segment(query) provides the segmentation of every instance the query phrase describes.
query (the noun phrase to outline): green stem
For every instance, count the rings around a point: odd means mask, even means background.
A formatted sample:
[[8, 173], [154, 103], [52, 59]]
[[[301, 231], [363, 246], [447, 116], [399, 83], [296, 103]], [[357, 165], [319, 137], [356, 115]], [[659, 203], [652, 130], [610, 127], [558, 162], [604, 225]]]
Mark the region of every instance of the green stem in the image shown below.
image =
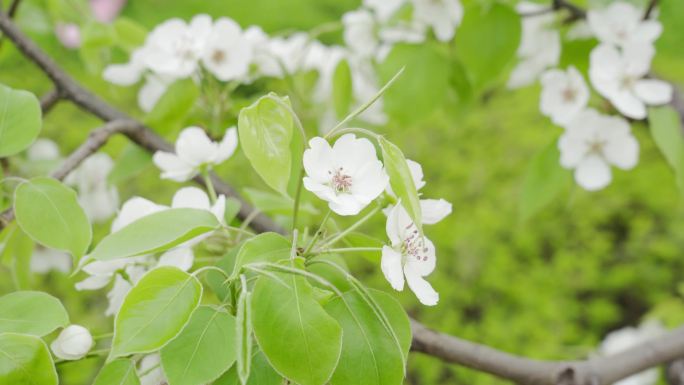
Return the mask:
[[352, 247], [350, 248], [339, 248], [323, 250], [320, 249], [314, 250], [314, 253], [324, 253], [328, 254], [337, 253], [348, 253], [357, 252], [376, 251], [380, 251], [383, 249], [379, 247]]
[[323, 245], [318, 248], [321, 249], [325, 249], [329, 247], [347, 235], [355, 230], [377, 213], [381, 209], [378, 207], [376, 207], [373, 209], [361, 219], [345, 230], [339, 233], [330, 239], [326, 241]]
[[320, 236], [325, 225], [331, 215], [332, 211], [332, 210], [329, 209], [321, 222], [319, 227], [318, 229], [308, 244], [306, 248], [303, 253], [304, 256], [308, 255], [308, 254], [311, 250]]
[[300, 203], [303, 184], [303, 179], [305, 175], [305, 171], [302, 166], [298, 180], [297, 187], [295, 193], [293, 212], [293, 217], [292, 230], [296, 229], [298, 218]]
[[191, 274], [196, 277], [200, 274], [206, 271], [215, 271], [223, 275], [226, 279], [230, 279], [231, 277], [225, 271], [220, 268], [216, 266], [205, 266], [196, 270]]
[[201, 173], [205, 182], [206, 187], [212, 204], [216, 202], [218, 198], [210, 176], [209, 171], [206, 169], [201, 172]]

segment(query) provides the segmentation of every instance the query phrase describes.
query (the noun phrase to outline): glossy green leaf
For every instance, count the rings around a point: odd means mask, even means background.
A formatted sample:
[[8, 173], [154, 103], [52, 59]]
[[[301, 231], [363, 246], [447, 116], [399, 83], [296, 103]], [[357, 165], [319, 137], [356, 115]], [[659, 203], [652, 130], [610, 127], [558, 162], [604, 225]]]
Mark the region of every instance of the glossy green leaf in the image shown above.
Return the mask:
[[159, 267], [147, 273], [127, 295], [115, 319], [115, 327], [110, 354], [110, 359], [116, 358], [135, 353], [146, 353], [155, 351], [161, 348], [178, 335], [186, 324], [199, 304], [202, 293], [202, 286], [197, 278], [174, 267]]
[[372, 295], [391, 324], [392, 329], [398, 337], [399, 342], [389, 333], [371, 307], [361, 296], [358, 292], [351, 291], [344, 294], [343, 298], [337, 298], [325, 305], [325, 310], [339, 322], [343, 329], [343, 341], [341, 358], [330, 383], [334, 385], [351, 384], [380, 385], [403, 384], [405, 372], [405, 361], [411, 341], [411, 332], [409, 320], [405, 312], [397, 301], [387, 294], [373, 290]]
[[183, 126], [189, 113], [195, 105], [200, 93], [197, 85], [190, 79], [182, 79], [171, 84], [143, 121], [148, 125], [155, 128], [162, 133], [169, 133]]
[[109, 260], [128, 257], [167, 250], [193, 238], [216, 229], [219, 225], [215, 216], [207, 210], [188, 208], [175, 208], [161, 211], [141, 218], [116, 232], [105, 237], [96, 247], [90, 255], [95, 260]]
[[231, 276], [236, 278], [243, 266], [249, 263], [260, 262], [275, 262], [289, 258], [292, 246], [289, 240], [277, 233], [269, 232], [260, 234], [243, 243], [239, 250], [238, 254], [236, 255], [234, 268]]
[[4, 333], [0, 335], [0, 384], [15, 385], [58, 385], [58, 379], [52, 358], [45, 343], [39, 338], [34, 336], [21, 334], [8, 333]]
[[251, 373], [246, 383], [241, 383], [238, 376], [236, 366], [234, 366], [212, 385], [283, 385], [283, 378], [272, 368], [262, 352], [258, 351], [251, 359]]
[[21, 290], [28, 289], [31, 283], [32, 274], [30, 266], [35, 247], [34, 241], [29, 237], [17, 226], [13, 226], [10, 230], [4, 247], [0, 253], [0, 260], [5, 260], [11, 268], [11, 275], [16, 287]]
[[651, 132], [653, 139], [670, 166], [674, 170], [677, 186], [684, 195], [684, 136], [680, 119], [680, 115], [670, 106], [663, 107], [655, 107], [649, 109], [649, 119]]
[[397, 74], [400, 69], [406, 68], [397, 81], [384, 93], [384, 110], [397, 120], [405, 123], [418, 121], [425, 118], [438, 107], [442, 105], [446, 97], [449, 84], [449, 62], [447, 57], [436, 44], [423, 44], [419, 45], [397, 44], [379, 67], [379, 72], [381, 83], [385, 84]]
[[44, 292], [32, 291], [18, 291], [0, 297], [0, 333], [8, 332], [35, 335], [40, 337], [48, 334], [58, 328], [67, 326], [69, 323], [69, 317], [62, 303], [56, 298]]
[[272, 276], [261, 276], [255, 285], [252, 303], [254, 333], [260, 347], [273, 367], [280, 373], [294, 382], [303, 385], [323, 385], [329, 381], [334, 371], [340, 356], [342, 339], [342, 329], [335, 319], [328, 315], [314, 298], [312, 288], [306, 280], [300, 276], [279, 274]]
[[90, 244], [92, 237], [92, 230], [88, 218], [78, 202], [76, 192], [54, 179], [46, 177], [37, 177], [20, 184], [15, 193], [14, 207], [17, 221], [23, 231], [38, 242], [48, 247], [69, 252], [77, 258], [82, 257]]
[[209, 306], [200, 306], [192, 315], [189, 322], [178, 336], [161, 349], [161, 361], [164, 372], [170, 385], [200, 385], [208, 383], [218, 378], [232, 366], [236, 359], [236, 338], [235, 333], [236, 327], [235, 318], [225, 311]]
[[520, 218], [523, 220], [527, 220], [549, 204], [563, 191], [571, 184], [572, 179], [570, 171], [562, 167], [559, 162], [560, 158], [560, 154], [557, 145], [557, 139], [554, 139], [551, 143], [532, 159], [529, 165], [523, 181], [519, 204]]
[[333, 75], [332, 84], [332, 95], [333, 105], [337, 118], [340, 119], [344, 118], [349, 112], [353, 100], [352, 87], [352, 78], [350, 66], [347, 60], [341, 60], [338, 64]]
[[252, 356], [252, 348], [253, 342], [252, 337], [253, 329], [252, 322], [251, 295], [246, 286], [246, 280], [243, 280], [243, 286], [237, 304], [237, 324], [236, 333], [237, 363], [236, 368], [240, 382], [244, 385], [248, 383], [248, 379], [250, 375]]
[[136, 372], [136, 369], [133, 361], [125, 359], [118, 359], [106, 364], [101, 370], [94, 381], [93, 385], [140, 385], [140, 381]]
[[457, 31], [454, 43], [457, 56], [467, 69], [475, 88], [482, 89], [499, 79], [506, 68], [514, 57], [519, 44], [521, 33], [521, 26], [520, 17], [514, 9], [507, 5], [497, 2], [490, 6], [486, 6], [480, 3], [474, 3], [465, 10], [463, 20]]
[[384, 166], [390, 178], [390, 184], [394, 192], [401, 201], [401, 203], [418, 228], [422, 231], [422, 224], [421, 220], [422, 216], [419, 196], [405, 157], [399, 147], [388, 141], [381, 136], [378, 141], [382, 150]]
[[42, 127], [42, 114], [40, 104], [37, 98], [32, 93], [21, 90], [15, 90], [0, 84], [0, 157], [7, 157], [18, 153], [29, 147], [36, 139]]
[[290, 105], [289, 98], [281, 98], [273, 93], [259, 99], [250, 106], [242, 109], [239, 114], [238, 125], [239, 136], [241, 147], [246, 156], [255, 170], [267, 184], [277, 192], [286, 193], [291, 171], [291, 157], [290, 144], [293, 134], [293, 118], [290, 111], [283, 104]]

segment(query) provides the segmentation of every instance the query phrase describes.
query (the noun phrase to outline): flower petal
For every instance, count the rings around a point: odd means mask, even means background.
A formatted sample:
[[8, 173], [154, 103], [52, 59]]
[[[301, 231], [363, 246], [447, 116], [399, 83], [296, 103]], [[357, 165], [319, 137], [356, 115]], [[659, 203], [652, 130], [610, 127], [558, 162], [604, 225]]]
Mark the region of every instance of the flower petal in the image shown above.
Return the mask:
[[413, 292], [421, 303], [427, 306], [433, 306], [437, 304], [439, 300], [439, 295], [427, 281], [418, 274], [407, 267], [404, 267], [404, 273], [409, 287]]
[[205, 210], [210, 210], [210, 201], [208, 196], [202, 189], [195, 187], [185, 187], [178, 190], [173, 197], [171, 207], [176, 208], [193, 208]]
[[444, 199], [421, 199], [420, 202], [422, 217], [422, 223], [427, 225], [436, 224], [442, 220], [452, 212], [452, 204]]
[[194, 256], [193, 252], [191, 248], [175, 248], [166, 252], [160, 257], [157, 267], [166, 266], [170, 266], [175, 267], [183, 271], [188, 271], [192, 267], [194, 260]]
[[660, 105], [668, 103], [672, 100], [673, 92], [672, 86], [668, 83], [660, 80], [652, 79], [643, 79], [636, 82], [634, 90], [638, 98], [639, 98], [647, 104], [652, 105]]
[[180, 159], [193, 166], [197, 167], [201, 165], [214, 162], [218, 157], [218, 145], [209, 138], [204, 130], [198, 127], [188, 127], [181, 132], [175, 144], [176, 153]]
[[582, 161], [575, 170], [575, 178], [578, 184], [589, 191], [594, 191], [599, 190], [607, 186], [610, 182], [612, 178], [610, 167], [603, 159], [595, 155], [590, 155], [585, 158]]
[[176, 155], [172, 153], [157, 151], [153, 156], [153, 161], [157, 167], [162, 170], [161, 178], [173, 180], [179, 182], [184, 182], [190, 180], [198, 171], [191, 165], [187, 163]]
[[394, 289], [398, 291], [402, 291], [404, 287], [404, 278], [402, 266], [402, 257], [400, 253], [388, 246], [383, 246], [382, 250], [381, 265], [382, 272], [387, 280]]
[[219, 144], [217, 160], [216, 158], [215, 162], [217, 164], [219, 164], [231, 157], [237, 148], [238, 144], [238, 140], [237, 131], [235, 127], [230, 127], [226, 132], [222, 140]]

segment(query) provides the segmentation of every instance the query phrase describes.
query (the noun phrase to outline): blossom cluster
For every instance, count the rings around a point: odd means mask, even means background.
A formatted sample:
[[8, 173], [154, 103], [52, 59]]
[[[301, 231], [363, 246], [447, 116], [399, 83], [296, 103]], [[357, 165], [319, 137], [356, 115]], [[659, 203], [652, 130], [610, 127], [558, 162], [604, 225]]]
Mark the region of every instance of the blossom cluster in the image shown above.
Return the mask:
[[[356, 215], [384, 192], [395, 203], [384, 209], [387, 215], [386, 230], [390, 243], [382, 248], [381, 268], [386, 278], [394, 289], [399, 291], [403, 290], [405, 281], [423, 305], [437, 305], [439, 295], [423, 277], [431, 274], [436, 265], [436, 254], [434, 246], [430, 240], [421, 233], [392, 190], [382, 162], [377, 158], [375, 147], [368, 139], [358, 138], [353, 134], [345, 134], [331, 146], [324, 138], [316, 137], [311, 139], [303, 157], [303, 163], [306, 174], [303, 181], [305, 188], [328, 203], [331, 211], [344, 216]], [[445, 200], [421, 199], [422, 223], [431, 224], [439, 222], [451, 212], [451, 204]], [[417, 190], [424, 186], [422, 167], [417, 162], [407, 161]]]
[[[639, 145], [632, 134], [628, 121], [622, 117], [605, 115], [589, 107], [591, 92], [582, 74], [572, 65], [565, 70], [555, 68], [546, 69], [557, 65], [560, 57], [560, 34], [554, 27], [555, 15], [547, 13], [537, 13], [544, 7], [524, 2], [518, 5], [518, 9], [524, 16], [522, 41], [518, 51], [521, 61], [509, 80], [509, 86], [516, 87], [528, 84], [540, 77], [542, 87], [540, 111], [565, 130], [558, 143], [563, 167], [574, 170], [576, 182], [589, 191], [602, 189], [609, 184], [612, 178], [611, 166], [626, 170], [632, 169], [638, 162]], [[658, 21], [643, 18], [644, 12], [630, 3], [617, 1], [604, 8], [588, 10], [586, 24], [574, 29], [574, 37], [595, 37], [599, 42], [590, 55], [589, 79], [596, 92], [609, 101], [618, 112], [627, 118], [640, 120], [647, 117], [647, 106], [667, 104], [672, 99], [672, 88], [668, 83], [648, 76], [655, 51], [654, 43], [663, 30]]]

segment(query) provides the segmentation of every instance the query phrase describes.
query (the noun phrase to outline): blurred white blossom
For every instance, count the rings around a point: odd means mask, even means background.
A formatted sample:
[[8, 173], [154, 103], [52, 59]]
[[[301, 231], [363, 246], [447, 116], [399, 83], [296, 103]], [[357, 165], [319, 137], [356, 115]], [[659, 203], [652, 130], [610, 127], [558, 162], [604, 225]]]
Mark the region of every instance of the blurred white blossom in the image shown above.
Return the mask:
[[636, 44], [644, 44], [648, 45], [653, 44], [662, 32], [662, 26], [657, 20], [644, 20], [644, 11], [627, 2], [621, 1], [611, 2], [606, 8], [590, 9], [587, 14], [588, 23], [598, 40], [603, 43], [612, 44], [620, 47], [624, 47]]
[[96, 222], [101, 222], [106, 220], [116, 213], [119, 203], [119, 198], [117, 188], [110, 184], [107, 179], [110, 172], [114, 168], [114, 163], [110, 156], [105, 153], [97, 153], [84, 160], [82, 164], [68, 175], [64, 182], [77, 188], [79, 202], [91, 221]]
[[29, 160], [34, 161], [47, 161], [56, 160], [60, 158], [60, 154], [58, 145], [53, 141], [49, 139], [43, 138], [39, 138], [31, 145], [27, 151], [27, 156]]
[[58, 271], [63, 273], [67, 273], [71, 270], [72, 262], [72, 257], [68, 254], [64, 252], [47, 248], [37, 247], [32, 254], [30, 264], [30, 271], [40, 274], [45, 274], [51, 271]]
[[543, 114], [551, 118], [554, 123], [562, 126], [568, 123], [573, 117], [587, 106], [590, 94], [589, 89], [585, 82], [583, 77], [575, 67], [571, 66], [565, 71], [557, 69], [547, 70], [541, 77], [542, 90], [540, 102], [540, 109]]
[[460, 23], [463, 17], [463, 7], [459, 0], [412, 0], [414, 8], [414, 18], [419, 22], [430, 26], [438, 40], [443, 41], [450, 41], [454, 36], [456, 28]]
[[202, 57], [202, 62], [207, 69], [217, 78], [222, 81], [227, 81], [241, 79], [247, 76], [252, 55], [251, 43], [244, 37], [240, 26], [230, 18], [220, 18], [215, 23], [208, 38], [206, 47]]
[[163, 371], [159, 354], [151, 354], [143, 357], [140, 362], [138, 370], [141, 385], [163, 385], [167, 384], [167, 380], [163, 372]]
[[558, 146], [561, 154], [561, 165], [566, 168], [575, 170], [575, 181], [585, 189], [591, 191], [602, 189], [608, 185], [612, 178], [611, 165], [627, 171], [636, 166], [638, 161], [639, 147], [638, 142], [631, 133], [630, 125], [622, 117], [602, 115], [593, 109], [586, 109], [578, 114], [567, 126], [564, 134], [560, 137]]
[[58, 337], [50, 345], [52, 351], [56, 357], [65, 360], [78, 360], [84, 357], [90, 350], [94, 344], [93, 338], [87, 329], [79, 325], [72, 324], [62, 330]]

